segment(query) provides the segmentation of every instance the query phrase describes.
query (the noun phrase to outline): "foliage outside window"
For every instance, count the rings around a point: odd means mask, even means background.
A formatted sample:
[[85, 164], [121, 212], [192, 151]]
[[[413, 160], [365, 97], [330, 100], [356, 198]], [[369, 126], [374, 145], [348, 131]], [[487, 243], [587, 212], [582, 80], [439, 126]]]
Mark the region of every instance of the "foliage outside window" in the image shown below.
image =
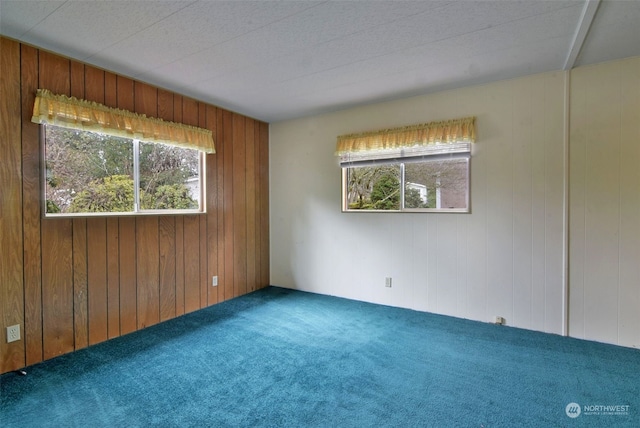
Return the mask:
[[44, 129], [44, 172], [45, 216], [165, 213], [195, 213], [203, 211], [204, 204], [202, 180], [202, 167], [203, 157], [199, 150], [158, 143], [152, 143], [99, 133], [46, 125]]
[[367, 162], [353, 163], [343, 167], [343, 211], [426, 211], [469, 212], [469, 155], [449, 155], [445, 157], [440, 156], [412, 158], [371, 163]]

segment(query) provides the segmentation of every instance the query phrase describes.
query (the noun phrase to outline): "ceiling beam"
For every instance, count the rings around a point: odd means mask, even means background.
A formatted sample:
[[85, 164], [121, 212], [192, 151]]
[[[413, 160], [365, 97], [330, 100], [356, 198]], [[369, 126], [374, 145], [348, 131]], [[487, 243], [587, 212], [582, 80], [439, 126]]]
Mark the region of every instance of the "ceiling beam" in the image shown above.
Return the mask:
[[599, 6], [601, 0], [586, 0], [582, 12], [571, 46], [564, 65], [563, 70], [569, 70], [573, 68], [580, 52], [584, 44], [585, 39], [592, 24]]

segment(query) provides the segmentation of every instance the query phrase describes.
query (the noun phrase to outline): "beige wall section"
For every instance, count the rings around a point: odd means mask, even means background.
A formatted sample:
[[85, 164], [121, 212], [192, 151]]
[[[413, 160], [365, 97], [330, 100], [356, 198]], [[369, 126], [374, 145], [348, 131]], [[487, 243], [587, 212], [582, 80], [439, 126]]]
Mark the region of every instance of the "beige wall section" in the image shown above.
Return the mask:
[[[564, 112], [564, 73], [557, 72], [366, 106], [329, 114], [272, 124], [270, 137], [271, 263], [271, 283], [280, 286], [489, 322], [497, 315], [505, 317], [508, 325], [560, 334], [563, 327], [563, 300]], [[341, 174], [334, 153], [336, 137], [342, 134], [467, 116], [477, 116], [478, 142], [474, 145], [471, 169], [471, 214], [439, 214], [341, 213]], [[393, 288], [384, 288], [385, 277], [393, 277]]]
[[640, 57], [575, 69], [571, 77], [570, 204], [570, 292], [569, 331], [572, 336], [640, 348]]

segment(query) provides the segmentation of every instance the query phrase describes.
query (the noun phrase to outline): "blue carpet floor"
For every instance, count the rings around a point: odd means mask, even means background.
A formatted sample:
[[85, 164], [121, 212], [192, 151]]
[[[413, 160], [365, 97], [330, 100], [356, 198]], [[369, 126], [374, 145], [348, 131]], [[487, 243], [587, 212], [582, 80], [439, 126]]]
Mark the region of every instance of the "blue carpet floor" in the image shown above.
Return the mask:
[[572, 427], [591, 426], [640, 427], [640, 351], [511, 328], [271, 287], [29, 368], [27, 377], [11, 373], [0, 376], [0, 427], [456, 427]]

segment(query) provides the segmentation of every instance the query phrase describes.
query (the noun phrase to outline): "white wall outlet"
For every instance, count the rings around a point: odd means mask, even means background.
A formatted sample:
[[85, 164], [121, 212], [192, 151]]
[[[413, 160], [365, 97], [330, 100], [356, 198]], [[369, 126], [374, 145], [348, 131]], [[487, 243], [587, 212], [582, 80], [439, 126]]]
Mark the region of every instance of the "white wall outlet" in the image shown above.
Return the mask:
[[392, 278], [390, 277], [386, 277], [385, 280], [385, 287], [390, 288], [392, 287]]
[[500, 316], [496, 316], [494, 322], [499, 325], [504, 325], [506, 322], [505, 318], [504, 318]]
[[212, 286], [218, 286], [218, 276], [213, 276], [212, 279]]
[[9, 343], [20, 340], [20, 324], [16, 325], [10, 326], [6, 328], [7, 332], [7, 343]]

